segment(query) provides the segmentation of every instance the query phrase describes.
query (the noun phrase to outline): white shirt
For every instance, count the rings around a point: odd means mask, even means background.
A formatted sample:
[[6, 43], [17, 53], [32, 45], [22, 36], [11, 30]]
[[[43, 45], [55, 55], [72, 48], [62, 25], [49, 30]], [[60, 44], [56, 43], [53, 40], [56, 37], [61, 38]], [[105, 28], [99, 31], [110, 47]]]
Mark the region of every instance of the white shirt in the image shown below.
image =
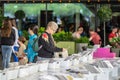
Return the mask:
[[17, 28], [13, 27], [12, 27], [15, 31], [15, 42], [13, 46], [15, 46], [19, 47], [18, 43], [18, 39], [19, 37]]

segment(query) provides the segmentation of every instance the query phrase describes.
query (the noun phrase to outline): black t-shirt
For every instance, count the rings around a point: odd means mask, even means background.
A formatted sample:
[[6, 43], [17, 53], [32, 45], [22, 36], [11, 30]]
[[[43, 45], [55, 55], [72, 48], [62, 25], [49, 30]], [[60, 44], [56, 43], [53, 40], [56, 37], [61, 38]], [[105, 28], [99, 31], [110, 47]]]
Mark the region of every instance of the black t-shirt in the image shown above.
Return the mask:
[[44, 33], [39, 37], [39, 41], [38, 42], [39, 46], [43, 46], [42, 47], [38, 52], [38, 56], [40, 57], [47, 58], [52, 58], [54, 54], [54, 52], [61, 52], [62, 50], [62, 48], [59, 48], [54, 45], [54, 42], [52, 37], [51, 34], [50, 34], [46, 32]]
[[10, 37], [1, 37], [1, 45], [8, 45], [12, 46], [14, 44], [15, 40], [15, 30], [13, 28], [10, 35]]

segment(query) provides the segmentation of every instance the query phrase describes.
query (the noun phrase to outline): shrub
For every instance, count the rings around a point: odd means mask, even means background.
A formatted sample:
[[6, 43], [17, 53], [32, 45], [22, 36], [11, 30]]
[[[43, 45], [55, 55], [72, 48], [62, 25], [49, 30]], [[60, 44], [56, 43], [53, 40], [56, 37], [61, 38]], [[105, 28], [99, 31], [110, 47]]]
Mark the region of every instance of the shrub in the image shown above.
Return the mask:
[[29, 39], [29, 35], [27, 31], [25, 30], [22, 31], [22, 36], [23, 36], [28, 40]]
[[115, 37], [117, 38], [112, 38], [111, 42], [110, 40], [110, 44], [111, 44], [113, 48], [118, 48], [116, 47], [120, 46], [120, 37]]
[[89, 43], [89, 38], [87, 37], [80, 37], [79, 39], [75, 39], [75, 42], [78, 43]]
[[45, 27], [40, 27], [38, 31], [38, 35], [42, 34], [45, 30]]
[[72, 34], [73, 33], [67, 32], [62, 31], [57, 33], [56, 33], [53, 35], [54, 39], [56, 42], [63, 41], [73, 41]]

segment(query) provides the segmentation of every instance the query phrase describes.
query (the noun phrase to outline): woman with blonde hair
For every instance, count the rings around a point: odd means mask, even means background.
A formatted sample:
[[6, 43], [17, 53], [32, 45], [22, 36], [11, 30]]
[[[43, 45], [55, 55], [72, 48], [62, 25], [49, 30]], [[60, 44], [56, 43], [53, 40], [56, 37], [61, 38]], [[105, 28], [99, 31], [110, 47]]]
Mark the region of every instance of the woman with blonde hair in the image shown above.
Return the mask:
[[15, 32], [12, 28], [12, 25], [9, 19], [5, 19], [3, 22], [3, 25], [1, 29], [1, 46], [2, 50], [3, 62], [3, 68], [8, 68], [9, 66], [11, 56], [12, 52], [12, 47], [15, 41]]

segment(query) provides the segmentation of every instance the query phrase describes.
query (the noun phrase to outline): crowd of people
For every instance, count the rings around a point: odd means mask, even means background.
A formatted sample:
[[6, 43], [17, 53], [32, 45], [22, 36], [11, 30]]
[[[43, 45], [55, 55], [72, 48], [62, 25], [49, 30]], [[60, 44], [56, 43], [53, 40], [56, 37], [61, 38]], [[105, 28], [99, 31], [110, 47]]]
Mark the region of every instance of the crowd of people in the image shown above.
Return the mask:
[[[89, 33], [85, 33], [84, 31], [84, 27], [81, 26], [77, 28], [77, 32], [76, 30], [72, 35], [73, 38], [78, 39], [83, 36], [85, 36], [89, 37], [89, 40], [91, 45], [95, 45], [99, 44], [99, 45], [103, 46], [104, 40], [104, 31], [100, 30], [99, 26], [97, 29], [97, 31], [96, 31], [93, 29], [89, 29]], [[107, 36], [109, 44], [109, 45], [114, 46], [117, 48], [120, 48], [120, 42], [118, 41], [119, 42], [115, 41], [113, 43], [113, 39], [115, 38], [119, 38], [120, 40], [120, 28], [119, 28], [115, 26], [114, 28], [113, 26], [111, 33], [110, 32], [108, 36]], [[90, 36], [87, 36], [88, 35]]]
[[[54, 56], [54, 52], [59, 52], [66, 51], [66, 49], [64, 48], [59, 48], [55, 46], [55, 42], [52, 35], [58, 30], [58, 26], [56, 22], [52, 21], [51, 21], [47, 24], [45, 32], [40, 35], [39, 37], [38, 32], [39, 27], [37, 25], [33, 24], [30, 25], [28, 29], [29, 37], [27, 45], [25, 45], [26, 39], [24, 36], [19, 36], [18, 31], [16, 24], [15, 19], [11, 19], [7, 18], [8, 19], [4, 19], [2, 24], [1, 31], [1, 41], [2, 57], [2, 61], [3, 69], [8, 68], [9, 68], [9, 64], [12, 56], [14, 61], [15, 62], [19, 62], [20, 65], [23, 65], [29, 63], [34, 63], [34, 62], [48, 58], [53, 58]], [[89, 41], [92, 42], [93, 45], [97, 44], [102, 45], [103, 41], [103, 39], [101, 33], [99, 29], [98, 30], [97, 32], [93, 30], [95, 29], [89, 29], [89, 33], [86, 33], [84, 32], [84, 28], [85, 27], [82, 26], [78, 27], [77, 31], [73, 32], [72, 35], [73, 38], [78, 39], [82, 37], [83, 36], [87, 36], [87, 34], [89, 34]], [[112, 32], [109, 34], [108, 39], [109, 37], [109, 42], [111, 42], [113, 38], [120, 37], [120, 29], [116, 28], [118, 27], [113, 27]], [[33, 49], [33, 45], [35, 41], [38, 37], [38, 42], [39, 50], [37, 52]], [[111, 43], [112, 47], [113, 45], [120, 48], [120, 44], [118, 43], [113, 44]]]
[[[16, 25], [15, 24], [15, 20], [13, 19], [4, 19], [2, 25], [3, 23], [1, 30], [1, 40], [2, 56], [2, 65], [3, 69], [8, 68], [9, 68], [9, 64], [11, 60], [11, 57], [13, 57], [14, 62], [19, 62], [19, 64], [23, 65], [28, 63], [32, 63], [36, 62], [36, 60], [37, 58], [37, 61], [43, 59], [47, 58], [51, 58], [54, 57], [54, 52], [59, 52], [67, 50], [64, 48], [59, 48], [55, 46], [55, 43], [53, 38], [52, 35], [53, 34], [57, 31], [58, 27], [57, 23], [53, 22], [54, 21], [49, 22], [44, 33], [42, 33], [38, 38], [38, 29], [39, 27], [37, 25], [31, 24], [28, 29], [29, 36], [29, 40], [28, 41], [27, 46], [24, 44], [26, 40], [27, 39], [23, 36], [19, 36], [18, 34], [18, 30]], [[39, 38], [38, 43], [39, 47], [40, 47], [38, 51], [39, 52], [34, 51], [33, 46], [35, 39], [36, 39]]]
[[[101, 38], [99, 34], [92, 29], [89, 30], [89, 36], [90, 34], [89, 38], [90, 36], [89, 41], [92, 42], [94, 44], [101, 44]], [[78, 39], [82, 37], [83, 36], [87, 36], [85, 32], [84, 31], [83, 27], [79, 26], [81, 27], [78, 27], [77, 31], [72, 34], [72, 37], [76, 39]]]

